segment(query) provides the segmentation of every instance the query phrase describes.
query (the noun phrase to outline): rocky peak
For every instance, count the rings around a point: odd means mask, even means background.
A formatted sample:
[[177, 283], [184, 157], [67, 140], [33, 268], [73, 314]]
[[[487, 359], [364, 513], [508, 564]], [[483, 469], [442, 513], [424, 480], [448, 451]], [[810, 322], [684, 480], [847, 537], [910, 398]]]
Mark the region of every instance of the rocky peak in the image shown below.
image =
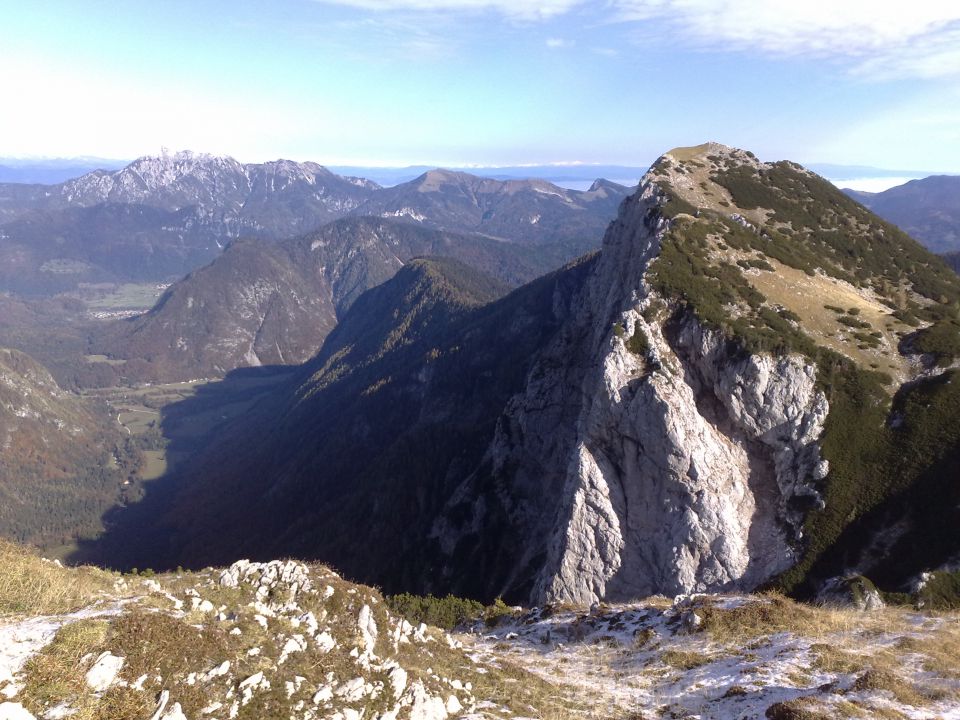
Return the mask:
[[597, 178], [590, 186], [587, 191], [588, 193], [606, 196], [609, 194], [613, 194], [622, 196], [627, 188], [619, 184], [603, 178]]
[[448, 185], [472, 185], [478, 178], [463, 172], [460, 172], [439, 168], [428, 171], [412, 182], [417, 183], [417, 189], [421, 192], [435, 192]]
[[299, 162], [281, 159], [257, 165], [246, 165], [245, 169], [249, 175], [260, 174], [284, 179], [290, 183], [299, 181], [314, 185], [320, 181], [343, 180], [321, 165], [314, 162]]
[[218, 204], [220, 194], [233, 195], [250, 190], [245, 167], [233, 158], [181, 151], [176, 153], [141, 157], [120, 170], [109, 172], [97, 171], [62, 184], [60, 194], [70, 204], [91, 205], [103, 202], [144, 203], [172, 209], [200, 203]]
[[[707, 328], [656, 289], [648, 278], [673, 222], [659, 212], [666, 192], [650, 173], [607, 232], [601, 254], [576, 301], [577, 312], [540, 357], [527, 388], [508, 405], [486, 456], [491, 469], [468, 480], [460, 493], [482, 496], [489, 471], [502, 493], [495, 502], [524, 526], [520, 568], [539, 561], [530, 599], [582, 602], [755, 586], [791, 565], [800, 522], [789, 510], [797, 496], [817, 497], [806, 481], [812, 475], [823, 477], [827, 468], [820, 458], [818, 441], [828, 409], [811, 363], [798, 356], [741, 355], [729, 348], [722, 335]], [[443, 521], [435, 527], [438, 539], [454, 555], [459, 542]], [[464, 511], [457, 501], [450, 513]]]

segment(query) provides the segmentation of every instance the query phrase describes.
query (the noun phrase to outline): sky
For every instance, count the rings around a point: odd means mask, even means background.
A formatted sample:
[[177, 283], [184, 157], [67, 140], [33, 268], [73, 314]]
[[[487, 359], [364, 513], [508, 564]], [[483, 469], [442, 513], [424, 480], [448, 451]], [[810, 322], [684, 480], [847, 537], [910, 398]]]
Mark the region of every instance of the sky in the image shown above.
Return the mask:
[[567, 163], [648, 164], [670, 148], [713, 140], [755, 151], [762, 159], [861, 165], [933, 172], [960, 172], [960, 1], [808, 0], [156, 0], [42, 0], [0, 0], [0, 156], [133, 158], [170, 148], [229, 155], [252, 162], [282, 157], [334, 165], [498, 165]]

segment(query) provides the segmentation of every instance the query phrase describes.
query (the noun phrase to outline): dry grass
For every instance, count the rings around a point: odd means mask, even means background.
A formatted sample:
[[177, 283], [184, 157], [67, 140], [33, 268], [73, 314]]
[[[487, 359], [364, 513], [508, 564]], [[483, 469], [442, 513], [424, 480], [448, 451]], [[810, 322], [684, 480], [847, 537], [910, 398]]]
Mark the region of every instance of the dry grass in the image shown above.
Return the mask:
[[834, 720], [837, 716], [833, 708], [825, 708], [815, 699], [811, 697], [805, 697], [790, 701], [776, 703], [767, 709], [765, 715], [769, 720]]
[[[876, 364], [880, 369], [902, 379], [909, 373], [909, 363], [896, 349], [899, 341], [897, 332], [911, 329], [891, 315], [891, 311], [869, 292], [837, 279], [818, 274], [813, 276], [768, 257], [767, 261], [775, 267], [775, 272], [753, 271], [744, 274], [749, 283], [765, 295], [770, 303], [781, 305], [801, 317], [801, 328], [818, 343], [842, 353], [864, 367]], [[858, 308], [858, 318], [870, 323], [872, 329], [882, 334], [882, 346], [876, 350], [861, 349], [850, 328], [839, 323], [837, 314], [825, 308], [825, 304], [846, 308]]]
[[853, 691], [884, 691], [889, 692], [901, 703], [917, 707], [927, 704], [930, 698], [923, 695], [919, 692], [916, 686], [889, 670], [878, 670], [870, 669], [856, 679], [852, 687]]
[[677, 147], [672, 149], [667, 153], [680, 162], [687, 162], [707, 155], [710, 150], [710, 143], [704, 143], [696, 146]]
[[703, 666], [711, 661], [711, 657], [695, 652], [684, 651], [671, 649], [663, 652], [660, 656], [660, 661], [671, 667], [682, 670], [688, 670]]
[[[427, 668], [438, 675], [472, 683], [474, 695], [507, 708], [519, 716], [531, 716], [555, 719], [605, 717], [593, 704], [597, 699], [578, 697], [571, 689], [555, 685], [539, 677], [520, 665], [500, 656], [495, 666], [484, 666], [485, 672], [477, 672], [473, 663], [464, 663], [463, 651], [450, 649], [443, 641], [423, 646], [401, 645], [398, 660], [413, 676], [427, 677]], [[599, 714], [590, 714], [596, 709]]]
[[[154, 708], [148, 699], [145, 693], [126, 687], [115, 686], [109, 689], [103, 696], [95, 707], [93, 716], [94, 720], [113, 720], [139, 718], [145, 718], [149, 716]], [[72, 718], [78, 718], [75, 714]]]
[[[134, 610], [123, 615], [114, 622], [109, 641], [109, 648], [114, 654], [127, 658], [121, 675], [130, 682], [145, 674], [150, 676], [144, 688], [159, 692], [164, 684], [171, 692], [171, 702], [180, 702], [189, 718], [195, 716], [209, 701], [205, 689], [198, 685], [188, 685], [181, 680], [190, 672], [204, 671], [228, 658], [233, 659], [242, 654], [237, 641], [231, 648], [230, 638], [221, 628], [207, 626], [195, 627], [183, 619], [174, 618], [164, 614]], [[157, 674], [164, 679], [162, 684], [154, 684]]]
[[703, 620], [702, 629], [718, 642], [750, 648], [752, 642], [773, 634], [786, 632], [816, 640], [827, 638], [839, 633], [853, 635], [902, 632], [908, 627], [904, 611], [892, 608], [866, 613], [850, 608], [808, 605], [791, 600], [777, 593], [768, 593], [736, 608], [724, 609], [707, 604], [696, 609]]
[[93, 602], [113, 587], [114, 577], [105, 571], [87, 567], [72, 569], [63, 568], [32, 553], [27, 549], [4, 540], [0, 540], [0, 615], [8, 614], [29, 613], [33, 615], [70, 612]]
[[960, 627], [955, 622], [939, 628], [935, 631], [923, 637], [904, 637], [897, 641], [896, 647], [900, 650], [920, 655], [922, 669], [942, 677], [952, 679], [960, 679]]
[[837, 648], [832, 644], [816, 643], [810, 646], [810, 651], [813, 656], [812, 667], [825, 672], [837, 674], [852, 674], [862, 672], [868, 667], [862, 655]]
[[91, 661], [102, 648], [108, 632], [109, 622], [100, 620], [84, 620], [68, 624], [61, 628], [48, 646], [28, 660], [23, 671], [24, 688], [19, 697], [26, 707], [39, 716], [51, 707], [65, 701], [77, 710], [76, 720], [85, 720], [96, 717], [93, 701], [85, 685], [85, 675]]
[[856, 703], [849, 703], [862, 711], [860, 717], [866, 717], [872, 720], [907, 720], [907, 716], [895, 709], [885, 705], [872, 705], [868, 707], [863, 707]]

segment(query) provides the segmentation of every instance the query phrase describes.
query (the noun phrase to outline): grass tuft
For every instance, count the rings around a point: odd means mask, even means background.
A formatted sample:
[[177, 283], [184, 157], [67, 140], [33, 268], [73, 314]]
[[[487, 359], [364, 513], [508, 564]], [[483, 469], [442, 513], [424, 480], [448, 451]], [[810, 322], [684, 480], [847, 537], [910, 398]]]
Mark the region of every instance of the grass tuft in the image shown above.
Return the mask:
[[0, 539], [0, 615], [24, 613], [37, 614], [49, 614], [70, 612], [93, 602], [112, 587], [114, 579], [109, 573], [93, 568], [66, 569], [39, 557], [27, 549], [4, 540]]

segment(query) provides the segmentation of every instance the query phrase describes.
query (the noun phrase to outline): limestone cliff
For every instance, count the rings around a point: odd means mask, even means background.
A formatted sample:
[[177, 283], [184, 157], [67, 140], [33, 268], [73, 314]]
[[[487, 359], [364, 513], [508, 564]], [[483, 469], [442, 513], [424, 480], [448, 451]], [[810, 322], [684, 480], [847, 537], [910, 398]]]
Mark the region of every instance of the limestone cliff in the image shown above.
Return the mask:
[[[663, 198], [655, 181], [648, 176], [637, 195], [626, 201], [604, 240], [601, 256], [582, 289], [576, 313], [534, 366], [524, 391], [511, 399], [485, 457], [485, 469], [466, 480], [448, 507], [485, 494], [479, 486], [492, 478], [501, 490], [495, 497], [524, 528], [527, 542], [515, 568], [518, 576], [537, 564], [532, 601], [565, 600], [581, 602], [756, 586], [792, 565], [802, 515], [794, 509], [795, 499], [805, 496], [820, 501], [807, 480], [827, 473], [817, 445], [828, 407], [811, 362], [797, 355], [744, 354], [730, 348], [718, 333], [705, 330], [691, 313], [672, 315], [645, 278], [670, 222], [658, 212]], [[451, 553], [460, 538], [442, 517], [435, 531]], [[485, 502], [480, 502], [468, 530], [484, 525]], [[658, 318], [648, 311], [661, 305]]]

